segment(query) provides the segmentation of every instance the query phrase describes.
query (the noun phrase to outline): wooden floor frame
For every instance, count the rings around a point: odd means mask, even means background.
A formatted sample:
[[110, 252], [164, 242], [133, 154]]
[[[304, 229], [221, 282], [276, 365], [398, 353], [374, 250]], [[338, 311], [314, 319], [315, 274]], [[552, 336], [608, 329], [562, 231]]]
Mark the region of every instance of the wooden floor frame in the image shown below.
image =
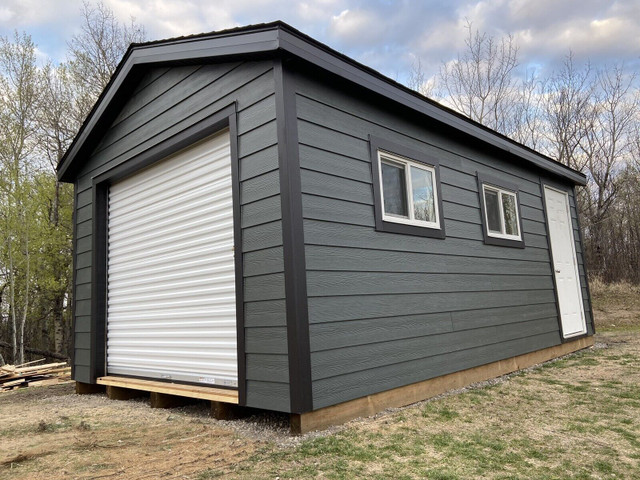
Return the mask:
[[291, 415], [291, 432], [297, 434], [302, 434], [316, 430], [321, 430], [360, 417], [370, 416], [389, 408], [396, 408], [412, 404], [438, 395], [448, 391], [458, 389], [471, 384], [508, 374], [594, 345], [594, 337], [583, 337], [563, 344], [472, 368], [434, 378], [327, 407], [306, 413]]
[[96, 384], [131, 389], [200, 399], [227, 403], [232, 404], [238, 404], [238, 394], [237, 390], [230, 390], [212, 387], [170, 383], [149, 380], [112, 376], [98, 377]]
[[[434, 378], [327, 407], [301, 414], [291, 414], [291, 431], [295, 434], [301, 434], [316, 430], [321, 430], [359, 417], [370, 416], [389, 408], [406, 406], [438, 395], [447, 391], [457, 389], [475, 383], [504, 375], [592, 346], [595, 339], [591, 336], [577, 339], [555, 346]], [[169, 383], [140, 379], [111, 376], [97, 378], [97, 384], [106, 386], [209, 400], [219, 405], [223, 404], [238, 405], [238, 391], [212, 387]]]

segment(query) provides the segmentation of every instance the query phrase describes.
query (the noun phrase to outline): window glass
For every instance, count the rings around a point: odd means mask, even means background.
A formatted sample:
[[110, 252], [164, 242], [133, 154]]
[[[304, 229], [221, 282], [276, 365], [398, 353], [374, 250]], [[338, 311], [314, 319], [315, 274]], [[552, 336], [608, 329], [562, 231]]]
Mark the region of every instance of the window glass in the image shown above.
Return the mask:
[[516, 206], [516, 199], [514, 195], [502, 192], [502, 201], [505, 224], [505, 233], [508, 235], [519, 235], [518, 226]]
[[501, 233], [501, 219], [498, 192], [485, 188], [484, 190], [485, 206], [489, 231], [497, 233]]
[[428, 171], [411, 165], [411, 181], [413, 202], [414, 218], [418, 220], [430, 222], [436, 222], [435, 204], [434, 199], [432, 172]]
[[381, 162], [384, 203], [384, 210], [386, 214], [408, 217], [406, 186], [405, 171], [402, 166], [393, 165], [385, 162]]

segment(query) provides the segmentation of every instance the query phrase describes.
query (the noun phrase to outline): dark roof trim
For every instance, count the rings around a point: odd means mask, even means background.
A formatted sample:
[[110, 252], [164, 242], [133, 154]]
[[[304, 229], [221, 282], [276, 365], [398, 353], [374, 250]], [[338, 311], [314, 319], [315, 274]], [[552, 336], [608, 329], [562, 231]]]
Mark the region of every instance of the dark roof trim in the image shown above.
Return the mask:
[[542, 169], [580, 185], [586, 185], [585, 175], [475, 122], [419, 94], [317, 41], [282, 22], [251, 26], [212, 33], [132, 45], [72, 144], [58, 165], [58, 175], [61, 180], [68, 181], [72, 178], [65, 174], [82, 148], [84, 143], [133, 67], [137, 65], [169, 63], [179, 61], [213, 58], [223, 56], [285, 51], [315, 65], [429, 117], [479, 140], [518, 157]]
[[272, 52], [278, 49], [278, 31], [276, 23], [262, 27], [250, 27], [201, 36], [196, 36], [131, 45], [76, 136], [73, 142], [58, 164], [57, 169], [58, 178], [62, 181], [74, 181], [69, 169], [84, 146], [87, 139], [102, 117], [106, 112], [133, 68], [138, 66], [152, 64], [156, 65], [180, 61], [203, 59], [233, 55], [254, 54], [262, 52]]

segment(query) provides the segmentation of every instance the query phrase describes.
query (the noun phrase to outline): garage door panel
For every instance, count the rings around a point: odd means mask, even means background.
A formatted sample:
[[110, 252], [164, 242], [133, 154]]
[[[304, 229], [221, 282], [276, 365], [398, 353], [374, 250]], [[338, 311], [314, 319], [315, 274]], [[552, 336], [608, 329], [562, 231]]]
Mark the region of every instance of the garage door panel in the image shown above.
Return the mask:
[[[161, 284], [169, 281], [173, 282], [175, 288], [182, 288], [188, 286], [196, 286], [207, 283], [212, 275], [223, 270], [227, 269], [223, 266], [217, 269], [214, 267], [203, 269], [193, 270], [186, 268], [181, 271], [172, 271], [164, 273], [150, 273], [146, 275], [140, 275], [136, 277], [131, 277], [112, 282], [110, 286], [111, 289], [131, 287], [137, 287], [140, 292], [156, 290], [156, 284]], [[144, 278], [144, 284], [147, 286], [140, 286], [140, 278]]]
[[[229, 257], [233, 258], [233, 254], [229, 253], [231, 247], [230, 242], [214, 245], [210, 245], [205, 248], [198, 246], [194, 248], [177, 251], [152, 258], [146, 257], [142, 254], [136, 255], [134, 259], [130, 259], [128, 264], [123, 263], [110, 268], [110, 273], [117, 273], [124, 276], [117, 278], [129, 278], [123, 275], [138, 271], [144, 268], [144, 272], [153, 272], [170, 271], [174, 269], [187, 268], [192, 265], [202, 265], [211, 260], [211, 265], [218, 264], [222, 267], [222, 265]], [[196, 248], [200, 254], [195, 260], [191, 254]]]
[[[171, 339], [191, 338], [191, 334], [187, 332], [181, 333], [175, 333], [172, 328], [164, 329], [158, 327], [156, 322], [155, 326], [151, 325], [147, 328], [136, 328], [134, 327], [120, 330], [116, 329], [109, 330], [110, 335], [114, 338], [119, 337], [126, 341], [137, 339], [147, 340], [149, 334], [149, 328], [152, 328], [156, 330], [153, 338], [162, 339], [166, 338]], [[235, 335], [229, 332], [225, 327], [232, 326], [233, 322], [228, 324], [220, 323], [220, 329], [211, 328], [211, 325], [199, 325], [196, 323], [190, 326], [192, 330], [197, 330], [200, 335], [209, 337], [214, 336], [218, 339], [235, 339]]]
[[[196, 256], [202, 261], [205, 253], [213, 253], [210, 249], [205, 247], [202, 242], [205, 241], [181, 242], [178, 246], [168, 245], [151, 249], [145, 254], [143, 245], [140, 252], [131, 252], [114, 255], [110, 258], [119, 263], [131, 262], [132, 263], [138, 262], [140, 269], [144, 271], [144, 260], [148, 261], [150, 266], [156, 265], [166, 260], [168, 264], [178, 258], [185, 258], [184, 252], [189, 252]], [[229, 251], [233, 246], [230, 241], [219, 245], [220, 249]]]
[[225, 133], [208, 139], [111, 186], [109, 192], [108, 242], [107, 343], [107, 370], [109, 374], [129, 375], [237, 387], [237, 339], [232, 196], [229, 136]]
[[180, 289], [175, 288], [169, 291], [156, 292], [147, 290], [141, 291], [134, 288], [129, 288], [111, 289], [114, 298], [118, 298], [110, 303], [111, 307], [124, 306], [135, 304], [144, 304], [149, 303], [152, 305], [159, 302], [188, 299], [198, 299], [202, 297], [226, 294], [230, 295], [231, 301], [235, 301], [234, 289], [228, 285], [229, 280], [220, 279], [217, 287], [209, 284], [199, 285], [189, 288], [187, 287]]
[[188, 219], [194, 213], [206, 208], [210, 211], [220, 209], [226, 212], [231, 202], [231, 188], [225, 188], [224, 190], [213, 192], [209, 190], [199, 189], [196, 191], [190, 191], [188, 195], [181, 196], [166, 202], [157, 202], [145, 208], [141, 207], [133, 211], [126, 213], [118, 214], [117, 221], [112, 222], [112, 227], [115, 233], [119, 233], [121, 229], [127, 230], [135, 228], [140, 224], [140, 213], [144, 213], [145, 218], [150, 220], [163, 219], [170, 217], [174, 220]]
[[195, 211], [204, 204], [210, 206], [220, 202], [228, 203], [231, 199], [231, 187], [226, 184], [214, 185], [211, 179], [201, 176], [196, 179], [206, 184], [202, 186], [184, 184], [183, 191], [175, 191], [173, 198], [166, 198], [164, 189], [156, 194], [145, 189], [144, 195], [140, 195], [132, 198], [125, 203], [111, 205], [111, 211], [118, 215], [113, 224], [114, 229], [124, 224], [128, 229], [133, 224], [129, 223], [139, 218], [139, 213], [143, 212], [145, 216], [162, 215], [167, 212], [178, 212], [182, 210]]
[[192, 294], [178, 299], [158, 301], [148, 300], [143, 299], [139, 300], [123, 302], [111, 302], [108, 309], [115, 314], [121, 312], [134, 312], [142, 310], [148, 310], [150, 311], [171, 309], [176, 315], [180, 315], [183, 310], [187, 312], [190, 307], [210, 307], [212, 308], [224, 306], [230, 306], [235, 304], [235, 296], [230, 296], [228, 289], [218, 298], [204, 298], [200, 295]]
[[[138, 322], [141, 324], [148, 321], [169, 320], [175, 320], [176, 316], [174, 312], [168, 311], [162, 311], [160, 312], [123, 312], [111, 315], [112, 323], [119, 322]], [[190, 320], [200, 319], [204, 318], [214, 323], [214, 319], [232, 318], [235, 313], [235, 306], [227, 309], [217, 308], [215, 312], [211, 312], [211, 309], [203, 310], [198, 308], [186, 309], [180, 312], [179, 318], [187, 325]]]
[[137, 187], [143, 182], [147, 191], [152, 192], [165, 191], [171, 187], [174, 191], [181, 191], [180, 185], [190, 185], [195, 178], [193, 185], [198, 185], [197, 179], [202, 177], [203, 173], [215, 177], [220, 175], [220, 170], [226, 170], [228, 161], [228, 152], [227, 148], [219, 149], [210, 149], [205, 146], [203, 150], [196, 152], [193, 146], [191, 149], [189, 163], [177, 162], [170, 165], [166, 165], [161, 169], [157, 169], [155, 165], [139, 172], [133, 176], [118, 182], [118, 189], [119, 197], [114, 200], [114, 206], [130, 202], [132, 197], [140, 197], [141, 193]]
[[[154, 283], [162, 283], [171, 281], [178, 286], [182, 285], [182, 282], [191, 279], [195, 281], [200, 281], [201, 279], [208, 280], [210, 276], [227, 270], [225, 265], [216, 266], [214, 263], [211, 267], [205, 269], [191, 270], [192, 265], [186, 264], [176, 264], [176, 268], [172, 270], [162, 270], [155, 268], [151, 268], [139, 273], [139, 276], [130, 276], [113, 281], [113, 288], [125, 287], [131, 285], [137, 285], [142, 279], [149, 287], [147, 288], [154, 288]], [[215, 257], [211, 257], [212, 261], [216, 261]]]
[[175, 232], [189, 228], [196, 228], [200, 225], [217, 220], [232, 220], [233, 216], [228, 214], [233, 205], [229, 199], [216, 205], [209, 202], [205, 207], [199, 208], [196, 204], [192, 210], [186, 210], [178, 212], [174, 212], [170, 209], [166, 209], [162, 215], [146, 215], [143, 209], [137, 212], [138, 216], [144, 216], [144, 222], [141, 218], [136, 222], [129, 223], [119, 228], [116, 226], [113, 227], [112, 235], [113, 239], [117, 239], [134, 235], [152, 234], [156, 231], [160, 230], [168, 233]]

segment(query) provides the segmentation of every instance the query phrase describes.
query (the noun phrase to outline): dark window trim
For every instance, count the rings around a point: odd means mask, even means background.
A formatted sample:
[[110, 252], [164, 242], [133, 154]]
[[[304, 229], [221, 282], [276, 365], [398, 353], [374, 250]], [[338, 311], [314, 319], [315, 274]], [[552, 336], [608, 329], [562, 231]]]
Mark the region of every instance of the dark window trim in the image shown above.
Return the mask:
[[238, 152], [237, 117], [237, 108], [235, 102], [138, 155], [92, 178], [93, 208], [93, 247], [91, 325], [91, 349], [90, 370], [91, 382], [95, 383], [97, 378], [106, 375], [106, 285], [107, 263], [107, 197], [109, 185], [197, 142], [224, 129], [229, 128], [231, 159], [234, 232], [236, 310], [237, 335], [238, 387], [239, 405], [246, 405], [246, 374], [243, 284], [243, 260]]
[[[379, 231], [401, 234], [443, 239], [446, 237], [444, 219], [439, 164], [436, 158], [427, 154], [373, 135], [369, 135], [370, 155], [372, 170], [372, 179], [374, 198], [375, 228]], [[425, 226], [409, 225], [383, 220], [383, 202], [380, 182], [381, 174], [378, 159], [378, 151], [384, 151], [433, 168], [435, 172], [435, 186], [437, 194], [437, 200], [439, 228]]]
[[[476, 172], [478, 187], [478, 191], [481, 213], [481, 221], [484, 243], [490, 245], [517, 248], [525, 248], [524, 233], [522, 226], [522, 217], [518, 186], [502, 179], [498, 177], [478, 172]], [[486, 218], [486, 211], [483, 184], [515, 192], [518, 217], [518, 226], [521, 238], [520, 240], [500, 238], [489, 236]]]

